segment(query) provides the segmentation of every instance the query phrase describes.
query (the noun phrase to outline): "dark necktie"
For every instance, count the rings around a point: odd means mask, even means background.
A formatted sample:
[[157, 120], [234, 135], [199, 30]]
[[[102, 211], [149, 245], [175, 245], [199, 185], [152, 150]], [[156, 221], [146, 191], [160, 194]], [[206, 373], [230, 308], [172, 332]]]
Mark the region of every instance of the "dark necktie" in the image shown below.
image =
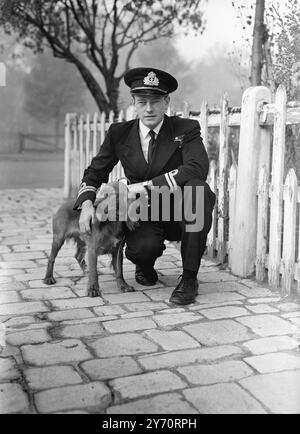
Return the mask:
[[152, 160], [155, 148], [156, 141], [155, 140], [155, 132], [152, 130], [149, 131], [150, 139], [148, 149], [148, 164], [150, 164]]

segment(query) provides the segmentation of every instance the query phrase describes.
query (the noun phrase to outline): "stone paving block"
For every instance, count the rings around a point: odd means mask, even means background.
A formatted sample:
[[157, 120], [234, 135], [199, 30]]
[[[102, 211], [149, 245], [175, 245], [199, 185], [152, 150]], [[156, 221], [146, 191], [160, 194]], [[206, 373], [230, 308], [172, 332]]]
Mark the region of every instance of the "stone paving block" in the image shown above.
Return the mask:
[[144, 338], [138, 334], [132, 333], [125, 333], [97, 339], [93, 342], [89, 342], [88, 346], [92, 348], [98, 357], [104, 358], [125, 355], [136, 355], [144, 353], [149, 353], [157, 351], [158, 348], [157, 345]]
[[276, 316], [271, 314], [269, 315], [258, 315], [240, 318], [235, 319], [242, 324], [250, 328], [256, 334], [263, 337], [275, 335], [281, 335], [294, 333], [298, 331], [298, 328], [287, 321]]
[[93, 336], [102, 336], [104, 333], [103, 327], [98, 323], [93, 323], [89, 324], [85, 323], [84, 324], [72, 325], [62, 326], [62, 325], [55, 327], [50, 330], [51, 335], [56, 338], [79, 338]]
[[[49, 285], [43, 283], [42, 279], [37, 279], [35, 280], [29, 280], [28, 283], [29, 287], [32, 288], [40, 289], [41, 288], [49, 288]], [[55, 275], [55, 273], [54, 273], [56, 281], [56, 286], [62, 287], [65, 286], [73, 286], [73, 282], [71, 279], [67, 278], [60, 278]]]
[[266, 304], [259, 304], [255, 305], [247, 305], [247, 310], [248, 308], [251, 312], [260, 314], [269, 313], [278, 313], [279, 311], [279, 310], [273, 307]]
[[244, 358], [244, 361], [261, 373], [269, 373], [281, 371], [294, 370], [300, 370], [300, 354], [278, 353], [271, 353], [267, 354], [249, 357]]
[[165, 392], [170, 392], [174, 390], [181, 389], [186, 387], [186, 383], [176, 375], [168, 371], [158, 371], [154, 372], [143, 374], [120, 378], [110, 381], [109, 384], [113, 389], [115, 394], [115, 402], [119, 403], [123, 400], [128, 399], [132, 399], [144, 396]]
[[18, 317], [15, 317], [11, 318], [6, 321], [5, 320], [5, 325], [7, 329], [7, 330], [14, 329], [21, 329], [26, 326], [30, 324], [35, 323], [37, 322], [36, 318], [32, 316], [22, 316]]
[[284, 318], [293, 318], [300, 317], [300, 311], [294, 311], [296, 312], [291, 312], [282, 314], [281, 316]]
[[192, 305], [187, 306], [187, 308], [191, 311], [198, 311], [204, 309], [209, 309], [217, 307], [230, 306], [234, 306], [236, 305], [241, 306], [243, 302], [239, 301], [231, 301], [229, 302], [224, 302], [208, 303]]
[[238, 281], [238, 277], [235, 276], [227, 272], [218, 271], [213, 273], [209, 272], [201, 272], [201, 268], [198, 274], [198, 280], [202, 283], [226, 282]]
[[253, 370], [249, 368], [245, 362], [239, 361], [234, 361], [227, 361], [211, 365], [206, 365], [200, 364], [179, 368], [178, 371], [181, 374], [186, 377], [187, 381], [192, 384], [199, 385], [205, 385], [224, 382], [235, 381], [242, 378], [249, 376], [253, 374]]
[[156, 302], [146, 301], [148, 302], [132, 303], [123, 305], [129, 310], [131, 311], [135, 311], [150, 310], [153, 311], [167, 309], [168, 307], [168, 305], [164, 303], [160, 302]]
[[290, 318], [289, 321], [295, 325], [295, 326], [300, 327], [300, 318]]
[[4, 414], [21, 413], [25, 414], [29, 412], [29, 403], [28, 399], [26, 395], [22, 389], [18, 384], [11, 384], [5, 383], [1, 384], [0, 391], [0, 414]]
[[168, 368], [186, 365], [196, 363], [204, 363], [211, 362], [228, 357], [242, 354], [242, 350], [236, 346], [221, 346], [209, 348], [191, 349], [176, 351], [172, 351], [167, 353], [163, 353], [141, 356], [138, 360], [146, 370], [151, 370]]
[[121, 315], [121, 319], [126, 319], [142, 317], [152, 316], [153, 314], [153, 312], [152, 311], [148, 311], [144, 310], [145, 311], [136, 312], [132, 312], [124, 314]]
[[53, 341], [49, 343], [45, 343], [36, 345], [25, 345], [21, 347], [23, 357], [26, 363], [36, 366], [45, 366], [60, 363], [67, 363], [86, 360], [92, 357], [85, 345], [80, 340], [70, 339], [66, 339], [68, 340]]
[[35, 390], [47, 389], [70, 385], [82, 383], [83, 381], [79, 374], [75, 370], [72, 366], [65, 366], [57, 365], [53, 366], [38, 368], [28, 368], [24, 370], [24, 374], [27, 382], [30, 389]]
[[21, 303], [11, 303], [0, 305], [0, 315], [21, 315], [39, 312], [45, 312], [49, 311], [49, 310], [45, 304], [41, 302], [23, 302]]
[[247, 298], [257, 298], [261, 297], [263, 298], [267, 297], [271, 296], [270, 297], [274, 296], [274, 293], [268, 289], [267, 288], [259, 287], [255, 287], [251, 288], [244, 288], [238, 291]]
[[3, 304], [7, 303], [20, 302], [21, 300], [19, 294], [15, 291], [0, 291], [0, 303]]
[[183, 329], [194, 337], [203, 345], [215, 345], [235, 343], [240, 341], [247, 340], [252, 337], [250, 333], [247, 328], [239, 324], [232, 320], [221, 320], [212, 322], [195, 324], [183, 327]]
[[300, 408], [299, 386], [300, 382], [300, 370], [296, 371], [292, 371], [260, 375], [254, 376], [241, 380], [240, 384], [265, 405], [272, 412], [276, 414], [300, 414]]
[[265, 414], [266, 412], [259, 402], [257, 401], [249, 394], [236, 384], [232, 383], [223, 383], [210, 386], [205, 386], [188, 389], [183, 391], [184, 396], [198, 409], [201, 414]]
[[37, 409], [40, 413], [47, 413], [56, 412], [62, 410], [80, 409], [90, 407], [94, 407], [99, 410], [104, 409], [110, 404], [112, 399], [110, 391], [106, 385], [100, 382], [92, 382], [92, 383], [81, 385], [73, 385], [39, 392], [35, 394], [35, 401]]
[[[219, 292], [211, 292], [210, 294], [199, 295], [196, 299], [198, 303], [203, 304], [208, 304], [217, 303], [228, 302], [244, 300], [246, 298], [240, 294], [233, 292], [223, 292], [225, 293]], [[199, 288], [199, 292], [201, 291], [200, 284]]]
[[15, 282], [11, 281], [11, 282], [4, 283], [0, 283], [0, 293], [3, 291], [17, 291], [25, 288], [26, 287], [24, 283], [19, 282]]
[[55, 300], [51, 300], [51, 302], [52, 306], [56, 309], [70, 309], [83, 308], [99, 306], [104, 304], [104, 302], [102, 298], [98, 297], [92, 298], [94, 297], [84, 297], [80, 298], [65, 299]]
[[31, 260], [23, 260], [19, 261], [10, 261], [0, 262], [0, 266], [1, 268], [12, 269], [24, 269], [37, 267], [37, 265]]
[[94, 317], [94, 314], [89, 309], [85, 308], [81, 308], [77, 309], [72, 309], [63, 311], [59, 311], [51, 312], [47, 314], [47, 318], [51, 321], [60, 321], [76, 319], [79, 320], [86, 318]]
[[3, 254], [3, 259], [6, 261], [15, 261], [30, 260], [34, 260], [39, 258], [43, 258], [46, 256], [44, 252], [42, 251], [34, 251], [36, 252], [31, 252], [13, 253], [9, 253]]
[[[21, 376], [17, 368], [17, 366], [14, 358], [13, 357], [1, 358], [0, 356], [0, 380], [1, 382], [5, 380], [15, 380], [17, 379]], [[0, 409], [1, 407], [1, 400], [0, 402]]]
[[144, 290], [144, 294], [145, 294], [153, 301], [168, 301], [172, 292], [173, 292], [174, 288], [169, 288], [165, 287], [167, 288], [160, 288], [154, 289]]
[[121, 304], [139, 302], [145, 302], [150, 300], [143, 293], [139, 292], [128, 292], [130, 293], [109, 294], [104, 294], [104, 296], [105, 300], [109, 302], [111, 304]]
[[0, 276], [14, 276], [23, 272], [23, 270], [17, 269], [0, 269]]
[[203, 283], [200, 278], [199, 285], [199, 295], [217, 293], [222, 293], [232, 292], [236, 291], [235, 292], [239, 291], [245, 287], [241, 284], [235, 281], [218, 282], [210, 283]]
[[105, 329], [111, 333], [130, 332], [130, 331], [145, 330], [149, 329], [156, 328], [157, 326], [153, 320], [149, 318], [134, 318], [132, 319], [123, 319], [111, 321], [107, 321], [104, 325]]
[[281, 303], [276, 306], [277, 307], [284, 312], [288, 312], [299, 311], [300, 309], [300, 305], [299, 303], [289, 302], [284, 302], [286, 303]]
[[1, 285], [4, 284], [12, 282], [12, 277], [8, 276], [0, 276], [0, 283]]
[[167, 331], [155, 330], [145, 331], [145, 335], [166, 350], [172, 350], [185, 349], [199, 347], [199, 343], [192, 338], [187, 334], [181, 331]]
[[243, 307], [233, 306], [225, 306], [223, 307], [218, 307], [209, 309], [205, 309], [201, 310], [201, 314], [205, 316], [205, 317], [209, 319], [214, 319], [233, 318], [246, 315], [250, 313]]
[[247, 300], [247, 303], [254, 304], [262, 303], [266, 304], [265, 303], [269, 304], [270, 303], [278, 303], [276, 302], [280, 301], [280, 297], [267, 297], [263, 298], [264, 297], [260, 298], [251, 298]]
[[67, 320], [60, 322], [59, 326], [63, 327], [67, 326], [80, 325], [96, 323], [101, 324], [106, 321], [109, 321], [114, 320], [119, 318], [117, 316], [107, 315], [109, 316], [85, 318], [79, 319]]
[[244, 346], [254, 354], [261, 354], [270, 353], [278, 351], [291, 350], [297, 348], [298, 344], [296, 340], [288, 336], [274, 336], [276, 337], [262, 338], [253, 340], [243, 343]]
[[9, 333], [6, 335], [6, 339], [7, 343], [14, 346], [18, 346], [28, 344], [36, 344], [44, 342], [51, 340], [50, 336], [48, 334], [45, 330], [41, 329], [36, 330], [30, 329], [30, 330], [14, 332], [15, 333]]
[[126, 404], [117, 405], [107, 408], [106, 413], [109, 414], [163, 414], [161, 415], [171, 414], [175, 415], [182, 414], [197, 414], [197, 411], [189, 404], [177, 393], [165, 393], [167, 394], [157, 395], [154, 397], [144, 399], [140, 399], [132, 401]]
[[122, 314], [126, 312], [122, 307], [114, 305], [112, 306], [107, 306], [109, 305], [105, 306], [96, 307], [92, 309], [95, 313], [97, 315], [101, 317], [101, 316], [114, 315], [118, 315]]
[[120, 377], [128, 376], [141, 373], [142, 369], [138, 365], [132, 357], [120, 357], [101, 359], [96, 359], [92, 360], [82, 363], [80, 367], [90, 379], [95, 380], [105, 380], [112, 379]]
[[170, 326], [178, 324], [193, 322], [201, 320], [203, 318], [200, 314], [191, 312], [185, 312], [181, 313], [166, 313], [162, 314], [160, 313], [153, 316], [153, 320], [161, 327]]
[[67, 287], [48, 287], [50, 288], [34, 289], [29, 289], [21, 291], [21, 295], [23, 299], [28, 300], [45, 300], [60, 299], [73, 298], [77, 296], [72, 292], [72, 290]]

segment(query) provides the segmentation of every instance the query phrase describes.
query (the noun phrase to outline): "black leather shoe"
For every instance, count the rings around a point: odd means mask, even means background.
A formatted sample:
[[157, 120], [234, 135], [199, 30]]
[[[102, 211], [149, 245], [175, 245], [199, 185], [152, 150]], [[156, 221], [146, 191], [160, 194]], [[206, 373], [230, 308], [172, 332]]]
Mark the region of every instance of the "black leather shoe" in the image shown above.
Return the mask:
[[135, 279], [137, 283], [138, 283], [144, 286], [151, 286], [155, 285], [158, 279], [158, 277], [157, 273], [153, 267], [145, 268], [140, 267], [142, 266], [136, 265]]
[[198, 282], [196, 278], [191, 278], [187, 279], [182, 277], [181, 280], [174, 290], [169, 300], [171, 302], [180, 305], [187, 305], [195, 302], [195, 299], [198, 294]]

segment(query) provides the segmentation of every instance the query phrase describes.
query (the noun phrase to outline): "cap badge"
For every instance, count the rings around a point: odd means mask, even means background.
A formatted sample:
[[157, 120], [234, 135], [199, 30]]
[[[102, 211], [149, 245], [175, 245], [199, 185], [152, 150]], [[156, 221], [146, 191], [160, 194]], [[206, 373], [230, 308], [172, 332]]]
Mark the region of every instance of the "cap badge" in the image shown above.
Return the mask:
[[154, 72], [149, 72], [147, 76], [144, 79], [144, 83], [145, 85], [154, 86], [158, 86], [159, 84], [159, 80]]

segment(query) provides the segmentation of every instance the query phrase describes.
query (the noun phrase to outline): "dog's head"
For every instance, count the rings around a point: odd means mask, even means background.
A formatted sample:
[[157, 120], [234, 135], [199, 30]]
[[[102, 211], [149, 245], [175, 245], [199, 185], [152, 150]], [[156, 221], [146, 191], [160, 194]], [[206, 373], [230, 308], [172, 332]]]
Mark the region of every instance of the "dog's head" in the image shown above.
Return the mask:
[[129, 198], [127, 184], [122, 182], [117, 181], [109, 183], [103, 185], [97, 195], [94, 205], [96, 209], [96, 217], [99, 222], [124, 222], [128, 229], [132, 231], [140, 224], [131, 217], [129, 212], [131, 203], [134, 199]]

